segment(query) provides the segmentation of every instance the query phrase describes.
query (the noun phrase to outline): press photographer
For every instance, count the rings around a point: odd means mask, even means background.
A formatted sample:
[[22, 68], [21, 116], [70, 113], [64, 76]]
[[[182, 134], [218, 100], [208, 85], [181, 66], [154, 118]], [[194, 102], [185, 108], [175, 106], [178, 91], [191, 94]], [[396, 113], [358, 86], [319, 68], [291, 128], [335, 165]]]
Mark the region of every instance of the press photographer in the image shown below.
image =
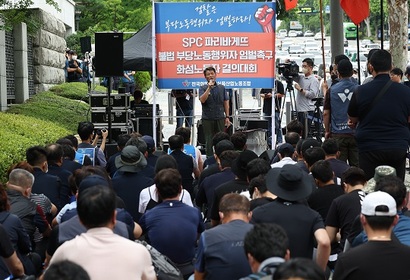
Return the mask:
[[70, 82], [77, 82], [81, 81], [82, 76], [82, 72], [83, 72], [80, 64], [77, 60], [77, 55], [75, 51], [71, 50], [68, 53], [68, 58], [67, 77], [67, 81]]

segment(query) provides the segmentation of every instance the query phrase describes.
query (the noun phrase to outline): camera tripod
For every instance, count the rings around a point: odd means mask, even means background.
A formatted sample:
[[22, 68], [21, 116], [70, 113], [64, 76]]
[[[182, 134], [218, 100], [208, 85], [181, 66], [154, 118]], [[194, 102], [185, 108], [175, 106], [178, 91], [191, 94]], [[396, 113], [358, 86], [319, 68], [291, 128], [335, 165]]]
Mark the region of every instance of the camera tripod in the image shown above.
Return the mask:
[[[286, 95], [289, 94], [291, 111], [291, 120], [293, 120], [297, 119], [298, 111], [297, 112], [296, 101], [295, 92], [293, 86], [293, 78], [291, 77], [285, 77], [287, 85], [285, 91]], [[281, 111], [280, 120], [282, 119], [283, 111], [282, 109]]]
[[307, 115], [307, 125], [308, 129], [307, 136], [309, 138], [315, 138], [320, 144], [324, 135], [323, 118], [323, 114], [320, 108], [323, 104], [323, 98], [315, 98], [311, 100], [315, 102], [315, 109], [313, 113], [313, 115]]

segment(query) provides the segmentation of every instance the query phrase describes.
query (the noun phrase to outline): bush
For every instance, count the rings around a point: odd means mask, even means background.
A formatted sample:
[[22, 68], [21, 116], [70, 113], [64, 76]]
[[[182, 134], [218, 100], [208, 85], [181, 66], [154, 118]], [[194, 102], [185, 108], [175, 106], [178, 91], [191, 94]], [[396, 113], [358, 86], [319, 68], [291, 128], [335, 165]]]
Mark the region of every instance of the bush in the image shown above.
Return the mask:
[[[70, 83], [65, 83], [52, 87], [49, 91], [59, 96], [75, 100], [80, 100], [84, 101], [88, 103], [89, 99], [88, 96], [88, 92], [87, 83], [81, 82], [74, 82]], [[99, 85], [95, 87], [95, 91], [104, 92], [106, 92], [106, 88], [102, 86]]]
[[70, 134], [76, 134], [78, 123], [89, 119], [90, 108], [88, 104], [77, 100], [73, 100], [56, 95], [50, 92], [43, 92], [35, 95], [22, 104], [14, 105], [7, 111], [7, 113], [30, 116], [43, 120], [52, 122], [70, 132]]
[[62, 137], [71, 133], [70, 131], [51, 122], [40, 120], [34, 117], [30, 117], [7, 113], [0, 113], [0, 121], [3, 125], [0, 128], [0, 150], [2, 151], [0, 154], [0, 179], [2, 182], [6, 182], [6, 171], [11, 165], [20, 161], [25, 160], [25, 150], [31, 146], [38, 145], [45, 145], [53, 142]]
[[141, 90], [142, 92], [146, 92], [147, 90], [151, 88], [152, 82], [150, 73], [145, 71], [137, 71], [135, 75], [136, 87], [136, 88]]

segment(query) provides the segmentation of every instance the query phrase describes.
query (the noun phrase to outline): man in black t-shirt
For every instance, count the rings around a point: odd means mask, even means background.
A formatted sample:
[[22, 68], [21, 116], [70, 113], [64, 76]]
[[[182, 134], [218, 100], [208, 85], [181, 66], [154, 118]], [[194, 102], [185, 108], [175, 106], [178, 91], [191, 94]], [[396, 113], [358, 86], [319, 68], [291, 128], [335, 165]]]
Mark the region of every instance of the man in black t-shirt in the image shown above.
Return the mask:
[[[391, 54], [384, 50], [377, 50], [370, 56], [369, 67], [373, 73], [374, 77], [373, 81], [358, 87], [354, 93], [348, 106], [349, 124], [351, 128], [356, 128], [355, 135], [359, 151], [359, 167], [365, 171], [367, 180], [372, 178], [376, 167], [382, 165], [388, 165], [395, 168], [398, 177], [404, 180], [405, 174], [406, 156], [409, 144], [410, 136], [410, 132], [408, 127], [410, 114], [410, 88], [399, 83], [391, 82], [389, 74], [391, 69], [392, 61]], [[379, 97], [379, 93], [387, 86], [388, 86], [383, 95]]]
[[285, 165], [281, 168], [273, 168], [267, 173], [266, 182], [269, 191], [278, 196], [274, 201], [258, 207], [254, 209], [251, 222], [255, 224], [264, 223], [274, 223], [282, 226], [285, 230], [289, 238], [289, 247], [292, 257], [297, 257], [312, 258], [314, 245], [317, 244], [316, 262], [324, 271], [326, 267], [330, 253], [330, 242], [329, 237], [325, 231], [323, 221], [319, 213], [309, 208], [303, 201], [311, 194], [312, 188], [312, 184], [311, 180], [305, 172], [295, 165]]
[[337, 234], [340, 230], [341, 239], [339, 245], [339, 252], [343, 251], [346, 240], [350, 232], [351, 226], [355, 218], [360, 214], [361, 204], [365, 195], [363, 191], [364, 184], [366, 183], [365, 174], [360, 168], [354, 167], [350, 167], [342, 176], [343, 186], [346, 193], [334, 199], [329, 209], [326, 219], [326, 230], [332, 243], [338, 243]]
[[336, 265], [333, 277], [334, 280], [340, 280], [347, 279], [351, 280], [368, 279], [378, 280], [385, 279], [405, 280], [410, 279], [410, 271], [407, 266], [410, 255], [410, 248], [391, 238], [393, 226], [397, 224], [399, 218], [397, 214], [396, 203], [393, 197], [385, 192], [378, 191], [378, 192], [371, 193], [364, 198], [361, 209], [360, 220], [368, 236], [368, 242], [345, 253], [340, 256]]
[[316, 182], [318, 188], [309, 196], [308, 201], [310, 208], [317, 211], [322, 217], [326, 224], [326, 219], [330, 206], [334, 199], [344, 194], [343, 190], [341, 186], [335, 184], [333, 178], [334, 174], [331, 167], [329, 162], [325, 160], [320, 160], [313, 164], [310, 170], [312, 175]]

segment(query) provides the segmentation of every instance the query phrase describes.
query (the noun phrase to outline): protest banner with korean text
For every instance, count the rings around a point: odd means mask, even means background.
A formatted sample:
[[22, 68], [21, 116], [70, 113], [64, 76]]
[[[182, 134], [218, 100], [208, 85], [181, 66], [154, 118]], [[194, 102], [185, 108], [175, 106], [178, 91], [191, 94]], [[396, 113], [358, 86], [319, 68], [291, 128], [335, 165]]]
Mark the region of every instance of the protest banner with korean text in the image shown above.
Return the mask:
[[227, 88], [272, 88], [274, 82], [275, 54], [275, 2], [254, 2], [250, 3], [226, 2], [222, 3], [212, 2], [168, 3], [154, 3], [155, 13], [156, 55], [158, 87], [178, 89], [189, 88], [197, 88], [206, 83], [203, 72], [206, 67], [213, 66], [216, 70], [218, 83], [223, 84]]

